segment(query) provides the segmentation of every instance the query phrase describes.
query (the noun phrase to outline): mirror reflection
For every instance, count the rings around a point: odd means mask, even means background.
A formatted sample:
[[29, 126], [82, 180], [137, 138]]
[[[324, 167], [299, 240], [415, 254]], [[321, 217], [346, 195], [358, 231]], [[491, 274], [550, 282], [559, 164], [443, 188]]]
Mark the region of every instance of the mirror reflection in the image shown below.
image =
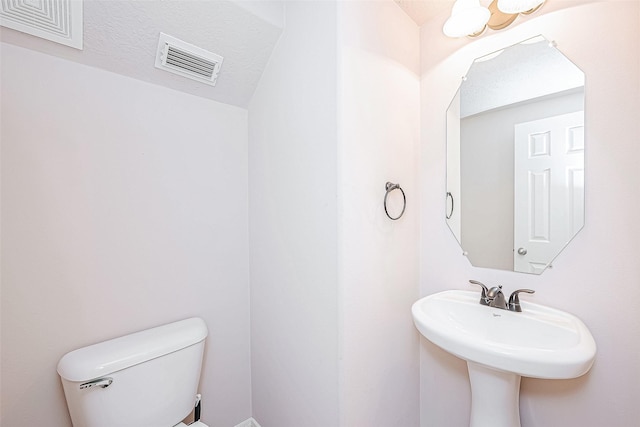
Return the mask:
[[539, 36], [475, 60], [471, 66], [447, 112], [447, 223], [473, 266], [528, 273], [541, 274], [584, 225], [584, 74], [544, 37]]

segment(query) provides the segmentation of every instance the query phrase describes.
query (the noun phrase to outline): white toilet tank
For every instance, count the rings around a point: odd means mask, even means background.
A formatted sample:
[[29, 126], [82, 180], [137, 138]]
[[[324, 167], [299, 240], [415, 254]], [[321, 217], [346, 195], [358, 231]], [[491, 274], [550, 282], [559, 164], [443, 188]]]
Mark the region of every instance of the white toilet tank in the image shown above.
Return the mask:
[[78, 349], [63, 356], [58, 365], [57, 370], [61, 378], [69, 410], [74, 427], [171, 427], [180, 423], [194, 408], [201, 369], [205, 339], [208, 333], [206, 325], [201, 318], [190, 318]]

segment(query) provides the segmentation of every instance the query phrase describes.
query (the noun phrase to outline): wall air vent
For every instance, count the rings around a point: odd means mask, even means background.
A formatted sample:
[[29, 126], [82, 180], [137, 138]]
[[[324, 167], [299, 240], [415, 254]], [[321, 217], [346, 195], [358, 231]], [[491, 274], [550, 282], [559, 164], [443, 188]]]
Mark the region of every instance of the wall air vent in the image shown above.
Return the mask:
[[83, 7], [82, 0], [0, 0], [0, 25], [25, 33], [82, 50], [83, 46]]
[[185, 42], [163, 33], [160, 33], [155, 65], [157, 68], [180, 75], [184, 77], [214, 86], [223, 60], [223, 57]]

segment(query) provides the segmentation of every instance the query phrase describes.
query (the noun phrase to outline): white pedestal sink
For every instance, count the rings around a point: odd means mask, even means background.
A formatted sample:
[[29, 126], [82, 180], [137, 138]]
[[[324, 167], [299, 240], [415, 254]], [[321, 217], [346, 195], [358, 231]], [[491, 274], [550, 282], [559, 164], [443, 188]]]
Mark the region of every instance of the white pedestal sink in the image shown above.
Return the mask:
[[452, 290], [434, 294], [418, 300], [412, 307], [414, 323], [423, 336], [445, 350], [467, 361], [472, 392], [471, 427], [520, 427], [519, 406], [519, 390], [521, 376], [548, 379], [568, 379], [583, 375], [591, 368], [596, 352], [596, 346], [592, 336], [583, 322], [569, 313], [532, 303], [521, 302], [522, 312], [518, 313], [481, 305], [479, 292]]

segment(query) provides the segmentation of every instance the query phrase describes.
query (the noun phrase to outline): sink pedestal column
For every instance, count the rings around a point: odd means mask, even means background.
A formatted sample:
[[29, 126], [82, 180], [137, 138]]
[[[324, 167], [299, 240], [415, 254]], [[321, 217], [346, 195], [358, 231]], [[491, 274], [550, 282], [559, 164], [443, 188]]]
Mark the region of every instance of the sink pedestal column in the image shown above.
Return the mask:
[[513, 373], [497, 370], [468, 361], [468, 368], [472, 393], [470, 427], [521, 427], [519, 412], [519, 393], [521, 376]]

